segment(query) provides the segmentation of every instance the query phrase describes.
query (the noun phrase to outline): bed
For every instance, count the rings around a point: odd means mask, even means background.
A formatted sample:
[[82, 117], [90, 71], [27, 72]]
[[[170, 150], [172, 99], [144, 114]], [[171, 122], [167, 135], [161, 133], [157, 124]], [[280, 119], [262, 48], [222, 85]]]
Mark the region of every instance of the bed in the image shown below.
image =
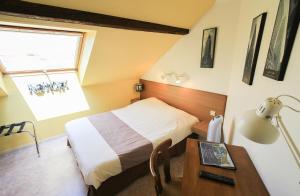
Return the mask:
[[[88, 196], [101, 195], [114, 195], [132, 183], [133, 181], [149, 172], [149, 165], [148, 160], [150, 156], [150, 151], [161, 141], [167, 138], [171, 138], [173, 142], [170, 152], [171, 156], [179, 155], [185, 151], [185, 144], [186, 138], [189, 134], [191, 125], [199, 120], [208, 120], [212, 117], [208, 114], [211, 110], [215, 111], [217, 115], [224, 115], [226, 106], [227, 96], [225, 95], [187, 88], [145, 80], [139, 80], [144, 85], [144, 89], [140, 94], [140, 101], [123, 108], [109, 112], [75, 120], [66, 124], [66, 130], [68, 137], [68, 142], [71, 147], [85, 181], [89, 189]], [[102, 133], [106, 139], [109, 138], [110, 144], [95, 130], [95, 126], [103, 125], [116, 124], [110, 121], [111, 117], [119, 119], [118, 124], [118, 129], [112, 137], [109, 133], [112, 132], [109, 126], [103, 128], [106, 132]], [[131, 154], [130, 163], [124, 163], [124, 156], [120, 159], [115, 150], [120, 153]], [[135, 137], [128, 140], [128, 135], [123, 133], [122, 129], [125, 129], [124, 133], [131, 132], [136, 133]], [[105, 115], [106, 120], [97, 120], [101, 115]], [[135, 148], [141, 145], [143, 148]], [[142, 141], [136, 143], [131, 141]], [[143, 162], [144, 158], [148, 159]], [[130, 145], [131, 149], [127, 148]]]
[[123, 108], [74, 120], [67, 123], [65, 127], [69, 143], [72, 149], [85, 182], [90, 188], [93, 193], [100, 189], [102, 183], [110, 178], [130, 169], [137, 167], [148, 160], [153, 149], [161, 142], [169, 138], [173, 140], [172, 147], [185, 139], [191, 132], [191, 126], [198, 121], [197, 117], [171, 106], [156, 98], [152, 97], [134, 103]]

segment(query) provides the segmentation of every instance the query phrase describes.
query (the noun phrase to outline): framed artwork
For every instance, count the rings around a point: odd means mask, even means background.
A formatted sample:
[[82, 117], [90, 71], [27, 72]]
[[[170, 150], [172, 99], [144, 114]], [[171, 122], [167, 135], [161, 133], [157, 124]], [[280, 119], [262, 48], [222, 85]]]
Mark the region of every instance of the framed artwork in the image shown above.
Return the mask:
[[265, 66], [263, 75], [270, 78], [275, 79], [273, 80], [283, 81], [289, 59], [290, 55], [296, 35], [299, 24], [300, 16], [300, 0], [280, 0], [275, 22], [272, 35]]
[[248, 85], [252, 85], [255, 72], [256, 65], [259, 52], [260, 48], [261, 41], [264, 29], [267, 13], [262, 13], [262, 14], [254, 18], [252, 22], [252, 25], [250, 33], [250, 37], [248, 45], [247, 53], [246, 58], [244, 70], [242, 81]]
[[215, 45], [217, 33], [217, 27], [203, 30], [202, 42], [201, 59], [201, 68], [213, 68], [214, 61]]

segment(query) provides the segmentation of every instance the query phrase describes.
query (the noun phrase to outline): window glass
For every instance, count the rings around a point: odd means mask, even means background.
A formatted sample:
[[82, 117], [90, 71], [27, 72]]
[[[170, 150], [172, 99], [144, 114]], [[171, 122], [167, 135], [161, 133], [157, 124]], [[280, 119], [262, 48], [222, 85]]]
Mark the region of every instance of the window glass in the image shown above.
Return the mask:
[[0, 28], [0, 61], [3, 73], [25, 72], [51, 70], [76, 69], [77, 65], [78, 57], [82, 34], [78, 33], [68, 33], [43, 30], [44, 31], [38, 31], [30, 30]]

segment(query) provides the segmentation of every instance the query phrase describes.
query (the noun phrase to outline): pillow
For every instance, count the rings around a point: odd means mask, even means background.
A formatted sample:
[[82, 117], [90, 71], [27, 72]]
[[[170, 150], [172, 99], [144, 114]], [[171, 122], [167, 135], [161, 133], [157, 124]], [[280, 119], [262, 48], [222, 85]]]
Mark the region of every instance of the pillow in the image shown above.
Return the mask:
[[171, 106], [160, 100], [156, 98], [152, 97], [134, 103], [120, 109], [112, 111], [113, 113], [128, 125], [135, 130], [152, 141], [161, 137], [169, 135], [173, 140], [172, 145], [173, 145], [180, 141], [190, 134], [192, 125], [199, 121], [195, 116], [194, 116], [186, 112]]

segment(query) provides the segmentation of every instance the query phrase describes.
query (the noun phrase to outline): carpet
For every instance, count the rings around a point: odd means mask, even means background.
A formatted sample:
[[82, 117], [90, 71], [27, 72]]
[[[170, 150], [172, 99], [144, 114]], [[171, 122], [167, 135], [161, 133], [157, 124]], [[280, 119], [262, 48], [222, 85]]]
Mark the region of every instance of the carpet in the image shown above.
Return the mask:
[[[0, 156], [0, 195], [3, 196], [86, 196], [87, 191], [87, 187], [84, 182], [76, 163], [75, 159], [71, 150], [66, 144], [66, 137], [62, 137], [53, 139], [40, 143], [41, 158], [38, 158], [34, 146], [23, 148]], [[138, 196], [143, 195], [150, 196], [154, 196], [155, 192], [151, 175], [149, 174], [135, 181], [128, 187], [118, 194], [118, 196]], [[182, 176], [184, 156], [182, 155], [171, 160], [171, 175]]]

